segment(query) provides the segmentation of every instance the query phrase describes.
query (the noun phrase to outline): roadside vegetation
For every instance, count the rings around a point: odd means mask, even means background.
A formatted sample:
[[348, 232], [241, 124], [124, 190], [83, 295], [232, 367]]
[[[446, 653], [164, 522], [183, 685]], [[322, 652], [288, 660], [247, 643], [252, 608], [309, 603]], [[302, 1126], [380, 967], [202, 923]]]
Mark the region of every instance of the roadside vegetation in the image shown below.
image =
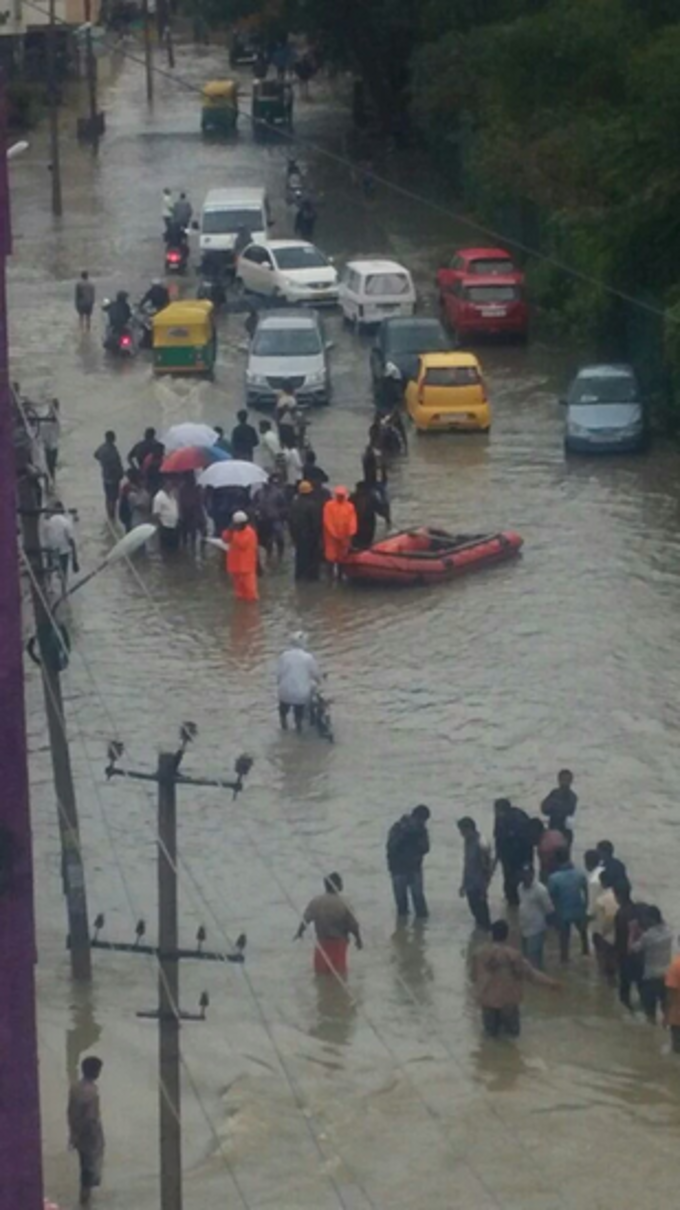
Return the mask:
[[270, 37], [288, 29], [308, 34], [328, 59], [352, 70], [362, 79], [377, 126], [399, 143], [423, 142], [455, 188], [463, 206], [523, 253], [532, 297], [546, 323], [574, 338], [595, 337], [603, 355], [635, 360], [666, 419], [680, 418], [680, 165], [680, 5], [672, 0], [269, 0], [200, 0], [208, 23], [259, 22]]

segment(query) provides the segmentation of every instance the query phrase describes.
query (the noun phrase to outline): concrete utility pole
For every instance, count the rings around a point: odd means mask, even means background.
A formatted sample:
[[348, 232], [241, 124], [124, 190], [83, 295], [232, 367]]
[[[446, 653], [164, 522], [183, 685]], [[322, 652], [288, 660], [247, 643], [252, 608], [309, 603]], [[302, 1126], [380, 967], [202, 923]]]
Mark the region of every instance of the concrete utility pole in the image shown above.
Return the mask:
[[[177, 842], [176, 785], [211, 786], [232, 789], [235, 798], [243, 787], [243, 781], [252, 766], [251, 758], [243, 754], [235, 763], [236, 777], [233, 781], [186, 777], [179, 770], [187, 747], [197, 732], [193, 723], [184, 723], [181, 729], [179, 750], [161, 753], [155, 774], [118, 768], [117, 763], [123, 753], [122, 744], [110, 744], [107, 777], [119, 776], [156, 783], [158, 788], [158, 949], [139, 943], [146, 929], [142, 921], [137, 926], [137, 941], [133, 943], [110, 943], [99, 940], [96, 933], [91, 944], [95, 947], [131, 953], [154, 954], [159, 960], [158, 1009], [137, 1013], [141, 1017], [157, 1019], [159, 1023], [159, 1113], [161, 1210], [182, 1210], [182, 1160], [180, 1047], [179, 1034], [181, 1020], [203, 1020], [208, 1002], [207, 993], [202, 994], [200, 1014], [182, 1012], [179, 1007], [179, 960], [186, 958], [223, 962], [225, 955], [203, 950], [204, 928], [198, 932], [199, 949], [181, 950], [178, 944], [177, 892]], [[226, 957], [228, 961], [243, 962], [246, 939], [243, 934], [237, 941], [235, 951]], [[103, 917], [99, 916], [94, 924], [98, 931], [103, 925]]]
[[145, 57], [146, 90], [147, 100], [149, 104], [153, 104], [153, 71], [150, 20], [148, 5], [148, 0], [143, 0], [142, 12], [143, 16], [144, 47]]
[[49, 0], [49, 22], [47, 38], [47, 66], [50, 142], [52, 190], [52, 214], [58, 218], [63, 214], [60, 162], [58, 92], [56, 74], [56, 43], [55, 0]]
[[77, 804], [71, 765], [60, 678], [68, 648], [68, 632], [61, 628], [46, 604], [47, 578], [40, 542], [39, 518], [41, 513], [34, 484], [26, 481], [20, 499], [22, 524], [25, 552], [32, 569], [31, 594], [36, 626], [36, 637], [29, 644], [29, 653], [41, 669], [61, 841], [63, 887], [67, 902], [71, 970], [74, 980], [87, 981], [91, 980], [91, 959], [84, 865], [81, 852]]
[[14, 449], [15, 420], [9, 374], [6, 281], [6, 261], [11, 252], [10, 206], [6, 151], [6, 104], [4, 79], [0, 73], [0, 788], [0, 1152], [0, 1210], [43, 1210], [42, 1166], [34, 971], [36, 961], [31, 828], [24, 703], [23, 654], [20, 583], [16, 528], [16, 467]]
[[92, 0], [84, 0], [84, 13], [86, 29], [85, 39], [86, 57], [86, 70], [88, 90], [89, 125], [89, 133], [93, 148], [96, 152], [99, 143], [100, 127], [100, 119], [97, 102], [97, 69], [94, 54], [92, 34]]

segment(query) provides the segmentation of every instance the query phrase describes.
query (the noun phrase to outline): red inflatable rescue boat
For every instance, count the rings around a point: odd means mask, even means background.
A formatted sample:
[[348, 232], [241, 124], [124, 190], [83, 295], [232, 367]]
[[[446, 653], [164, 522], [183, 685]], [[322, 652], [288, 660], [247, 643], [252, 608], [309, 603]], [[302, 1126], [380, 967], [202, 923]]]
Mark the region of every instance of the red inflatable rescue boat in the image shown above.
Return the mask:
[[461, 534], [454, 535], [442, 530], [424, 527], [395, 534], [363, 550], [352, 551], [342, 564], [343, 573], [348, 580], [393, 585], [411, 585], [437, 583], [479, 567], [507, 560], [518, 555], [523, 542], [519, 534], [511, 531], [478, 535]]

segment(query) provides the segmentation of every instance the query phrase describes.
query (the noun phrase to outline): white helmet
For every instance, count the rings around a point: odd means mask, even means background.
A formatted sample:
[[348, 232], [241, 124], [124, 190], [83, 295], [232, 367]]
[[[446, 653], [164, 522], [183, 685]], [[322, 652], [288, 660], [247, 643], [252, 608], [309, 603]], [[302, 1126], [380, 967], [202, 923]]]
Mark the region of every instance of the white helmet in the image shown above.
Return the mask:
[[385, 364], [384, 377], [394, 379], [401, 379], [402, 375], [400, 369], [392, 362], [390, 361]]
[[301, 630], [298, 630], [291, 635], [291, 646], [303, 648], [307, 646], [307, 636], [305, 632]]

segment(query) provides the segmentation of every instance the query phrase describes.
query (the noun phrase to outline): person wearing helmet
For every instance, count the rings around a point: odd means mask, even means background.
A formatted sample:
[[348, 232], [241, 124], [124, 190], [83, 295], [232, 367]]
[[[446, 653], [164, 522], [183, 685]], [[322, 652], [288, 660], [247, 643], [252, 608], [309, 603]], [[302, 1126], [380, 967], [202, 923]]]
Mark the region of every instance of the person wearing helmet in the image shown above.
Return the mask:
[[236, 598], [249, 601], [257, 601], [259, 597], [257, 581], [258, 569], [258, 541], [256, 531], [250, 523], [246, 513], [239, 510], [233, 514], [230, 528], [224, 530], [221, 536], [228, 548], [226, 555], [226, 569], [231, 578]]
[[168, 290], [164, 283], [157, 277], [140, 301], [140, 308], [147, 306], [156, 313], [168, 306], [170, 302], [170, 295]]
[[128, 299], [130, 295], [125, 291], [119, 291], [116, 295], [115, 299], [108, 305], [107, 309], [108, 319], [111, 331], [113, 335], [119, 335], [129, 324], [131, 320], [132, 314]]
[[306, 650], [307, 638], [303, 631], [297, 631], [291, 637], [289, 645], [279, 658], [277, 666], [277, 681], [280, 723], [283, 730], [288, 730], [288, 717], [292, 709], [296, 730], [299, 734], [302, 730], [305, 713], [309, 708], [316, 687], [320, 679], [320, 674], [317, 662], [311, 653]]
[[350, 502], [347, 487], [339, 486], [334, 489], [333, 498], [325, 503], [323, 511], [323, 527], [324, 555], [331, 571], [331, 575], [340, 575], [342, 561], [348, 556], [352, 539], [357, 531], [357, 515], [354, 505]]

